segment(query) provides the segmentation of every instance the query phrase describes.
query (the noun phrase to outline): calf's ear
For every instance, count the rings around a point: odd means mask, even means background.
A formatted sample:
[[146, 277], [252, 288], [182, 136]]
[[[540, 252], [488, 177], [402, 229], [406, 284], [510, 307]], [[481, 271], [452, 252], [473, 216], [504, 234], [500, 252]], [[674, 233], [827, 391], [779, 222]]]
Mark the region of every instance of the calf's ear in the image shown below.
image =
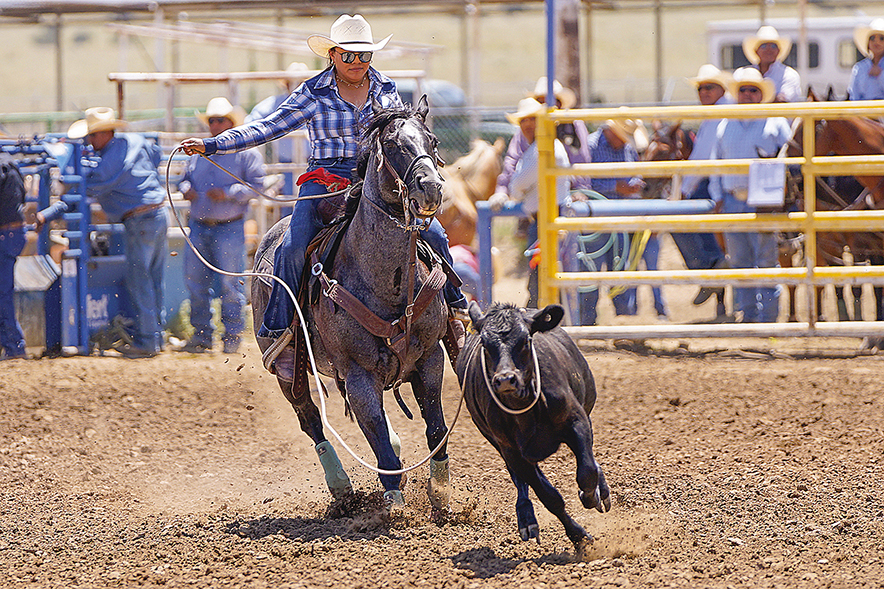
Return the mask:
[[547, 306], [543, 309], [537, 311], [525, 320], [529, 326], [530, 333], [546, 332], [558, 326], [564, 315], [564, 310], [562, 306], [555, 304]]
[[469, 315], [474, 328], [477, 332], [481, 330], [481, 325], [483, 322], [485, 317], [476, 301], [471, 301], [468, 310]]

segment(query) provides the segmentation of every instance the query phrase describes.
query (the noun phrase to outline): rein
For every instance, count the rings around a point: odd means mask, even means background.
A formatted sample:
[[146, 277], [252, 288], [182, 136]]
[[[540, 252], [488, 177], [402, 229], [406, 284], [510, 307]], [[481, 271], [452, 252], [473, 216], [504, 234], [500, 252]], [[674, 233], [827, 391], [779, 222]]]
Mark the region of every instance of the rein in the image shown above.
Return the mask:
[[491, 397], [500, 409], [509, 414], [514, 415], [518, 415], [523, 414], [531, 410], [538, 401], [541, 395], [541, 379], [539, 365], [533, 340], [530, 345], [534, 365], [535, 381], [534, 385], [535, 393], [533, 401], [526, 408], [515, 410], [507, 407], [495, 393], [489, 380], [485, 357], [486, 355], [484, 346], [478, 346], [482, 349], [481, 356], [481, 362], [484, 381]]
[[[300, 326], [306, 342], [306, 349], [317, 391], [325, 390], [324, 384], [319, 377], [319, 371], [314, 354], [305, 318], [294, 294], [289, 286], [281, 279], [273, 274], [258, 272], [230, 272], [216, 267], [203, 256], [192, 242], [178, 214], [170, 189], [170, 169], [173, 156], [184, 149], [179, 145], [170, 153], [165, 172], [167, 198], [177, 225], [182, 231], [185, 241], [196, 256], [207, 268], [219, 274], [234, 277], [250, 277], [275, 281], [284, 289], [293, 303], [300, 322]], [[328, 420], [325, 396], [320, 392], [318, 396], [320, 409], [320, 417], [324, 426], [353, 458], [365, 468], [380, 475], [401, 475], [418, 468], [427, 463], [448, 441], [458, 420], [463, 405], [464, 397], [462, 393], [450, 427], [438, 445], [420, 460], [410, 466], [394, 470], [382, 469], [369, 463], [357, 454], [346, 442], [340, 434]], [[215, 162], [211, 162], [247, 186], [249, 185]]]

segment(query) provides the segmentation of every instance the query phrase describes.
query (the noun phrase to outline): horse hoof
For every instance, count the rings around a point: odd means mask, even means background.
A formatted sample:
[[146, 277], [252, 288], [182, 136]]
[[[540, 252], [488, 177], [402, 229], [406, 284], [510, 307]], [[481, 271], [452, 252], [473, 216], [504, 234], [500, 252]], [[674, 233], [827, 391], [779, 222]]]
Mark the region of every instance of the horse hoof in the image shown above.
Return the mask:
[[440, 510], [448, 508], [450, 501], [450, 478], [449, 461], [448, 458], [438, 461], [431, 459], [430, 464], [430, 477], [427, 484], [427, 491], [430, 502], [433, 507]]
[[399, 508], [403, 508], [405, 505], [403, 494], [400, 490], [389, 490], [384, 493], [383, 498], [388, 510], [392, 511]]
[[528, 541], [533, 538], [535, 538], [539, 545], [539, 527], [537, 523], [531, 524], [524, 528], [520, 528], [519, 530], [522, 541]]
[[579, 497], [583, 505], [587, 509], [591, 509], [595, 508], [598, 509], [601, 504], [600, 494], [598, 488], [595, 488], [591, 494], [583, 491], [579, 491]]

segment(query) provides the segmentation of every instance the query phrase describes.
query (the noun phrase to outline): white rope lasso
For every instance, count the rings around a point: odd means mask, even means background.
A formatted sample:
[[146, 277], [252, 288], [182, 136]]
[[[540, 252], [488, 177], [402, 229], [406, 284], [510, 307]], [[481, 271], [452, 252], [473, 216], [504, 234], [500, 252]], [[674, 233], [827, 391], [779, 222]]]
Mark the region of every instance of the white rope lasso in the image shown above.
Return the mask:
[[519, 415], [527, 412], [534, 407], [540, 397], [541, 391], [541, 381], [539, 365], [536, 353], [535, 347], [532, 340], [531, 347], [531, 351], [533, 359], [536, 377], [535, 388], [535, 395], [533, 400], [527, 407], [517, 410], [511, 409], [504, 405], [495, 393], [489, 380], [486, 364], [484, 346], [478, 346], [482, 349], [481, 356], [482, 371], [485, 383], [491, 397], [502, 411], [512, 415]]
[[[455, 415], [447, 432], [438, 445], [424, 458], [411, 466], [402, 469], [392, 470], [381, 469], [368, 463], [355, 453], [328, 421], [325, 399], [322, 393], [323, 389], [313, 351], [309, 334], [306, 327], [306, 322], [296, 298], [289, 286], [280, 278], [272, 274], [257, 272], [229, 272], [216, 267], [202, 256], [190, 239], [178, 215], [169, 187], [169, 165], [166, 166], [166, 188], [173, 215], [189, 247], [203, 264], [211, 270], [220, 274], [233, 277], [244, 277], [267, 278], [277, 281], [285, 290], [294, 303], [295, 308], [300, 320], [301, 329], [304, 335], [308, 354], [318, 393], [322, 423], [347, 452], [360, 464], [370, 470], [380, 475], [401, 475], [417, 468], [428, 462], [447, 442], [453, 430], [461, 411], [464, 397], [462, 392]], [[211, 162], [242, 183], [248, 187], [248, 184], [215, 162]], [[179, 145], [172, 152], [169, 157], [170, 165], [173, 155], [184, 148]], [[207, 159], [204, 154], [199, 154]]]

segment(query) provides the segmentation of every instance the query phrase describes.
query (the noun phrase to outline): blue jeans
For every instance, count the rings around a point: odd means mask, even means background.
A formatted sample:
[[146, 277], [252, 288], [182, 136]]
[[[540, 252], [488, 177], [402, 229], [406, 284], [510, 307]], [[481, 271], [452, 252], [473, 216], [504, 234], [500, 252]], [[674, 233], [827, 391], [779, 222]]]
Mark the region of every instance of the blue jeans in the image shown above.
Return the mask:
[[[320, 199], [298, 200], [294, 205], [289, 228], [274, 255], [274, 274], [285, 282], [297, 296], [306, 259], [306, 248], [323, 226], [317, 209]], [[275, 280], [261, 326], [257, 333], [259, 337], [279, 337], [292, 323], [296, 313], [294, 304], [286, 290]], [[329, 172], [349, 179], [356, 164], [355, 158], [311, 159], [307, 171], [324, 168]], [[422, 236], [433, 249], [453, 265], [446, 234], [440, 223], [435, 218]], [[466, 307], [466, 301], [459, 289], [447, 281], [443, 293], [447, 302], [452, 306]], [[328, 193], [327, 187], [314, 181], [308, 181], [301, 185], [298, 196], [314, 196]]]
[[[224, 339], [234, 338], [242, 333], [244, 326], [243, 310], [246, 302], [244, 286], [239, 277], [228, 276], [214, 273], [198, 259], [191, 249], [187, 248], [185, 252], [185, 281], [190, 297], [190, 321], [194, 329], [193, 342], [211, 346], [213, 333], [211, 314], [212, 288], [216, 280], [220, 287], [219, 295], [221, 300], [221, 321], [225, 329]], [[190, 219], [190, 240], [208, 262], [225, 271], [242, 273], [245, 267], [244, 220], [240, 219], [212, 226], [195, 219]]]
[[11, 357], [21, 356], [25, 354], [25, 341], [21, 327], [16, 318], [14, 302], [14, 267], [16, 259], [23, 249], [26, 241], [24, 228], [0, 232], [0, 347]]
[[163, 346], [163, 330], [165, 310], [163, 304], [164, 272], [167, 256], [167, 234], [168, 222], [166, 210], [161, 208], [142, 215], [135, 215], [123, 221], [125, 229], [124, 235], [126, 262], [124, 281], [135, 322], [133, 340], [133, 345], [141, 349], [159, 352]]
[[[671, 235], [683, 258], [688, 269], [710, 269], [726, 257], [714, 235], [710, 233], [673, 233]], [[711, 198], [708, 191], [709, 180], [705, 178], [691, 195], [689, 199], [707, 199]]]
[[[778, 248], [775, 235], [771, 233], [725, 233], [725, 240], [731, 267], [736, 268], [768, 268], [779, 267], [778, 258]], [[751, 286], [733, 288], [734, 310], [742, 312], [742, 323], [764, 322], [776, 322], [778, 317], [780, 287], [761, 287]], [[722, 213], [732, 213], [755, 212], [754, 208], [725, 192]]]

